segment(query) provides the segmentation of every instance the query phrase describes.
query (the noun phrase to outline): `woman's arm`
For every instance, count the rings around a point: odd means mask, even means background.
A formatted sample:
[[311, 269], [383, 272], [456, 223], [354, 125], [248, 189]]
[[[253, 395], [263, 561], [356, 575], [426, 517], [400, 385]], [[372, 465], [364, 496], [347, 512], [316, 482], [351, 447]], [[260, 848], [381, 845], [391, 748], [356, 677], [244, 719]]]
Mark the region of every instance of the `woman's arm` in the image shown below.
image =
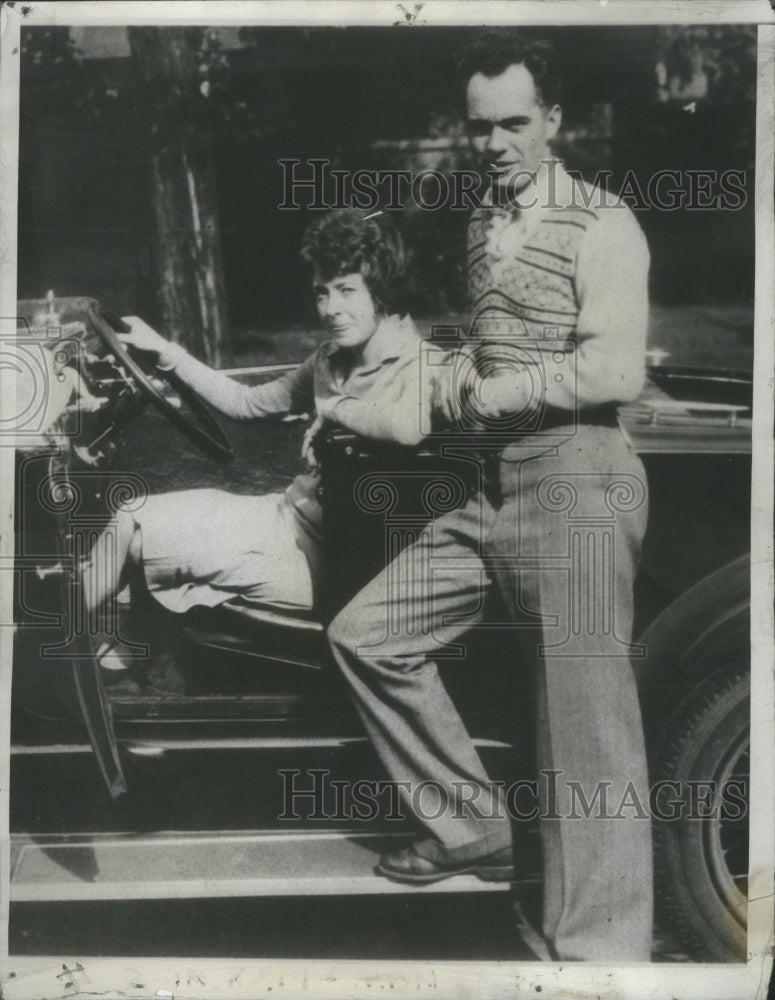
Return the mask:
[[364, 437], [380, 441], [412, 446], [418, 445], [429, 432], [432, 389], [437, 367], [429, 361], [431, 354], [437, 352], [441, 358], [446, 352], [426, 344], [421, 355], [419, 347], [407, 357], [385, 372], [385, 377], [379, 381], [361, 398], [346, 394], [333, 397], [318, 406], [318, 416], [336, 423]]
[[248, 386], [211, 368], [194, 358], [180, 345], [169, 342], [136, 316], [123, 319], [131, 328], [129, 333], [118, 335], [122, 342], [156, 355], [158, 367], [163, 371], [172, 371], [209, 404], [225, 415], [237, 420], [259, 419], [291, 413], [312, 412], [314, 405], [313, 383], [314, 379], [314, 355], [297, 368], [270, 382], [257, 386]]

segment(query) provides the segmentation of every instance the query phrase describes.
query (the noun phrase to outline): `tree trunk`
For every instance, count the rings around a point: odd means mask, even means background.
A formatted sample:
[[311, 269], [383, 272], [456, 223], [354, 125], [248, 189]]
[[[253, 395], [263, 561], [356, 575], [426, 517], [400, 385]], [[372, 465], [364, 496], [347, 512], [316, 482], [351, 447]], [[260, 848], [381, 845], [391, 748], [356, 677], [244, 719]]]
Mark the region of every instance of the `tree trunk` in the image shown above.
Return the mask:
[[199, 91], [198, 56], [204, 30], [196, 28], [136, 28], [129, 28], [130, 45], [150, 98], [147, 109], [150, 137], [151, 277], [156, 307], [154, 319], [165, 336], [183, 344], [208, 364], [218, 367], [224, 353], [227, 325], [212, 146], [200, 109], [203, 98]]

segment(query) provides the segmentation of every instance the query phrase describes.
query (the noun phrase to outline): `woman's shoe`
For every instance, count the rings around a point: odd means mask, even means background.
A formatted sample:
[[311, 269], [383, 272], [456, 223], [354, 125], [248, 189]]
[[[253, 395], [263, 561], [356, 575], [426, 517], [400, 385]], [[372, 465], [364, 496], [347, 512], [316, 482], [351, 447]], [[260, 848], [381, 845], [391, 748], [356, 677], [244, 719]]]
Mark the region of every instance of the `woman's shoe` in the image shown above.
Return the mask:
[[137, 655], [140, 647], [128, 644], [119, 639], [111, 638], [98, 642], [95, 657], [101, 669], [108, 673], [114, 673], [125, 672], [135, 666], [141, 657]]

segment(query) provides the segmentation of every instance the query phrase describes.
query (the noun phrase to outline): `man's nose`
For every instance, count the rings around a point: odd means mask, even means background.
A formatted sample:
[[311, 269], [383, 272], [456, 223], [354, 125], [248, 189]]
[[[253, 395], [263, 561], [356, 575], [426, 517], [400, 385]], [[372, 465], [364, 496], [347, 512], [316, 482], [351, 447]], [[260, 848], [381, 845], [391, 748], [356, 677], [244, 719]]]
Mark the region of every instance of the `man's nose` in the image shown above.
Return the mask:
[[502, 151], [506, 148], [508, 140], [508, 133], [497, 123], [493, 125], [487, 140], [487, 149], [494, 151]]

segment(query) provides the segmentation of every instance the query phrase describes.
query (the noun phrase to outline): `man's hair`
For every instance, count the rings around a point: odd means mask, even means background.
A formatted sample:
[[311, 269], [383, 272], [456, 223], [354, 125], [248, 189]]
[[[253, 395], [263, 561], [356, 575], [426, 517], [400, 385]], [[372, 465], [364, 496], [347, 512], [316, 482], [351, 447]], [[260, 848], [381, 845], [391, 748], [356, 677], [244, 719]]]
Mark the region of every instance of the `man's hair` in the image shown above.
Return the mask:
[[404, 301], [405, 256], [403, 242], [392, 220], [382, 212], [376, 214], [356, 209], [344, 209], [332, 211], [312, 222], [307, 229], [302, 240], [301, 255], [315, 270], [324, 281], [330, 281], [341, 275], [360, 272], [379, 310], [387, 314], [406, 312]]
[[512, 29], [482, 29], [457, 55], [457, 68], [464, 88], [473, 75], [480, 73], [490, 78], [501, 75], [510, 65], [524, 65], [533, 78], [538, 100], [547, 110], [560, 102], [561, 74], [558, 53], [550, 40], [525, 37]]

